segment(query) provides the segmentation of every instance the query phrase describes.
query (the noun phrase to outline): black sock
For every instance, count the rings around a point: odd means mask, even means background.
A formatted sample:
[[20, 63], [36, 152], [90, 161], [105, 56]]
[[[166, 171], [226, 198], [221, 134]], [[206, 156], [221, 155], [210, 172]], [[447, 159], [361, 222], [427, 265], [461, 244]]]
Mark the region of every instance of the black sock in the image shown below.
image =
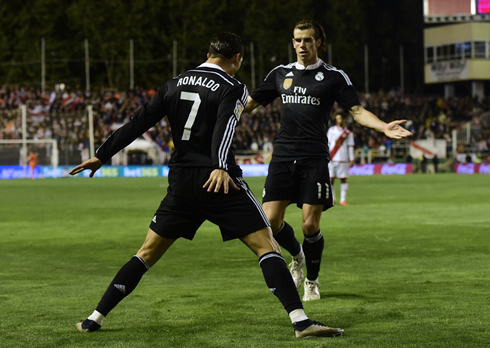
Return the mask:
[[135, 255], [131, 260], [126, 263], [119, 271], [114, 278], [100, 301], [96, 309], [98, 312], [105, 316], [123, 299], [131, 293], [135, 288], [146, 271], [149, 270], [149, 266], [142, 259]]
[[288, 314], [292, 311], [298, 309], [303, 309], [302, 303], [286, 264], [283, 258], [277, 252], [270, 252], [263, 255], [258, 259], [267, 285], [271, 291], [281, 302]]
[[315, 324], [315, 322], [309, 319], [307, 319], [305, 320], [293, 323], [293, 325], [296, 331], [303, 331], [313, 324]]
[[315, 280], [318, 278], [324, 246], [324, 240], [323, 236], [320, 230], [313, 235], [309, 236], [305, 236], [303, 244], [303, 251], [305, 255], [305, 259], [307, 271], [307, 280]]
[[296, 239], [295, 234], [293, 229], [287, 222], [283, 221], [283, 223], [278, 230], [273, 232], [274, 239], [278, 242], [281, 247], [285, 249], [293, 256], [298, 255], [301, 251], [301, 246], [298, 240]]

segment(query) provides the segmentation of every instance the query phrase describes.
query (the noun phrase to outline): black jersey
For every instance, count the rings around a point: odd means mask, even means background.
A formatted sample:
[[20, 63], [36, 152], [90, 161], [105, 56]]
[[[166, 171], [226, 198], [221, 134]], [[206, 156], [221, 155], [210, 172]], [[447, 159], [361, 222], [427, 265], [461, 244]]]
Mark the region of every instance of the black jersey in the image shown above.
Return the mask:
[[335, 101], [346, 110], [360, 103], [358, 96], [348, 76], [342, 71], [319, 60], [316, 64], [311, 65], [306, 68], [297, 63], [278, 66], [269, 73], [261, 84], [251, 95], [252, 99], [265, 106], [280, 96], [282, 102], [281, 115], [281, 127], [274, 144], [273, 160], [285, 161], [309, 158], [329, 158], [327, 134], [330, 113]]
[[241, 171], [235, 160], [234, 150], [231, 144], [234, 134], [236, 125], [247, 102], [248, 92], [247, 87], [229, 75], [217, 65], [205, 63], [194, 69], [186, 72], [170, 80], [166, 81], [151, 100], [136, 112], [129, 122], [113, 133], [97, 151], [96, 155], [103, 163], [138, 137], [166, 115], [170, 123], [175, 149], [169, 162], [169, 167], [180, 166], [219, 168], [229, 171], [231, 175], [241, 176]]

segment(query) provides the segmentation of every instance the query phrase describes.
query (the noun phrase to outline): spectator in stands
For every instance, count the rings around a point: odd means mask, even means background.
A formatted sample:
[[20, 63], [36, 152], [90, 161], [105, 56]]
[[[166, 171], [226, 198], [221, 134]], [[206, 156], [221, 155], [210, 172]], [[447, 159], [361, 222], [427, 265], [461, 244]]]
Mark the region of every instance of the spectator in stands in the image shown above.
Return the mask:
[[[152, 95], [152, 89], [148, 90], [138, 87], [125, 93], [101, 90], [90, 94], [84, 93], [79, 88], [61, 91], [49, 90], [43, 96], [39, 90], [30, 88], [2, 86], [0, 90], [0, 139], [22, 139], [22, 117], [19, 107], [22, 103], [27, 105], [28, 138], [53, 138], [58, 140], [61, 164], [66, 160], [69, 164], [70, 154], [75, 155], [79, 152], [78, 148], [79, 144], [87, 144], [87, 118], [85, 112], [87, 105], [92, 105], [94, 113], [94, 130], [95, 146], [98, 147], [115, 128], [129, 121], [129, 117], [137, 111]], [[452, 140], [451, 131], [462, 122], [472, 122], [481, 128], [481, 135], [473, 139], [472, 151], [481, 153], [484, 159], [488, 156], [488, 144], [490, 140], [490, 130], [488, 125], [479, 119], [482, 112], [490, 110], [490, 98], [482, 99], [468, 98], [446, 98], [419, 96], [404, 96], [393, 90], [385, 94], [381, 93], [360, 94], [361, 104], [367, 109], [379, 114], [383, 121], [388, 122], [395, 119], [410, 119], [407, 129], [416, 135], [414, 139], [422, 139], [426, 133], [437, 139], [445, 139], [449, 144]], [[279, 130], [279, 121], [280, 102], [276, 101], [266, 108], [254, 110], [251, 114], [244, 114], [237, 128], [234, 144], [238, 152], [247, 152], [257, 143], [259, 151], [271, 151], [272, 144]], [[378, 148], [384, 141], [383, 136], [353, 124], [353, 130], [356, 135], [355, 146], [358, 150], [365, 147]], [[155, 129], [151, 136], [163, 148], [167, 148], [170, 141], [170, 130], [168, 125], [162, 124]]]

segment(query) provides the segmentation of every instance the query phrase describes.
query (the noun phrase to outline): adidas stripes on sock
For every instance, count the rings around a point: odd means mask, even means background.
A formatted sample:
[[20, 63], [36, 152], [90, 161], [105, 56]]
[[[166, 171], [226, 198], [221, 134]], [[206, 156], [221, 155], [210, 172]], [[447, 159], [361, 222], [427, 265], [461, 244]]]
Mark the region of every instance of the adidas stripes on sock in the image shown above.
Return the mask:
[[301, 250], [301, 246], [299, 242], [296, 238], [293, 229], [287, 222], [283, 221], [282, 225], [278, 230], [273, 232], [274, 239], [278, 242], [281, 247], [285, 249], [293, 256], [300, 254]]
[[272, 293], [279, 299], [288, 314], [295, 310], [303, 309], [303, 306], [293, 280], [285, 262], [281, 255], [276, 252], [270, 252], [263, 255], [258, 259], [267, 285]]
[[123, 299], [127, 296], [134, 290], [144, 274], [149, 270], [149, 267], [143, 259], [135, 255], [132, 259], [125, 264], [119, 271], [114, 278], [98, 304], [96, 311], [105, 316]]
[[305, 235], [305, 238], [303, 244], [303, 251], [305, 255], [305, 260], [307, 272], [307, 279], [314, 280], [318, 278], [324, 246], [324, 239], [322, 234], [320, 230], [313, 235], [309, 236]]

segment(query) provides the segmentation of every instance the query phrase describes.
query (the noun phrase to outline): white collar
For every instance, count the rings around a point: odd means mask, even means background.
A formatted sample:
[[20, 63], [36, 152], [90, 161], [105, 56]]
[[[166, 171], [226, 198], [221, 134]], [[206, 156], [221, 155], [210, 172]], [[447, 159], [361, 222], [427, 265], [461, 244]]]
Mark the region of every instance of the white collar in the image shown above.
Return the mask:
[[302, 65], [298, 63], [299, 62], [294, 63], [297, 70], [313, 70], [319, 68], [324, 62], [320, 58], [317, 60], [319, 61], [314, 64], [313, 64], [306, 66], [306, 68]]
[[218, 69], [223, 71], [224, 72], [225, 72], [223, 68], [218, 65], [211, 63], [203, 63], [197, 67], [205, 67]]

